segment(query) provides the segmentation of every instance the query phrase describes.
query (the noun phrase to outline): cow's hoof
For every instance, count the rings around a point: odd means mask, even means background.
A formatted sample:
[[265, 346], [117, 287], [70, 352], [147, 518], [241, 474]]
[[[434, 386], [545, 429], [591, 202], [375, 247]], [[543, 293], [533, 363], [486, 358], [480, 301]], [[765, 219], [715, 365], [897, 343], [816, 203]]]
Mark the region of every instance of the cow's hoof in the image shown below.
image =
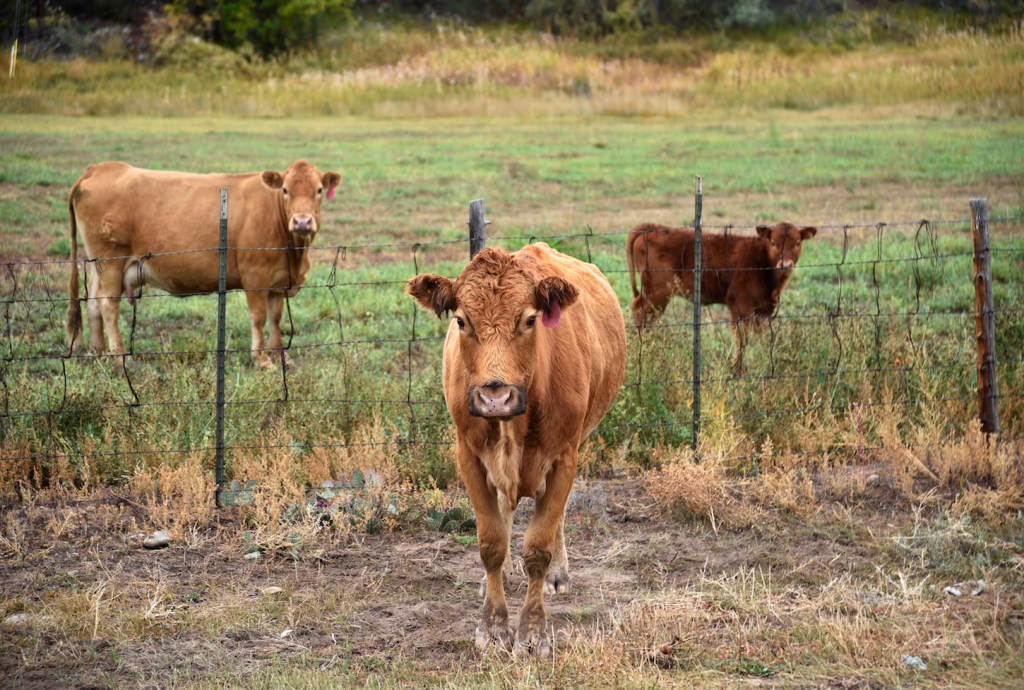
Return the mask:
[[522, 658], [533, 657], [543, 659], [550, 659], [552, 656], [552, 650], [549, 638], [545, 632], [538, 635], [530, 635], [525, 638], [519, 637], [514, 644], [514, 652], [516, 656]]
[[510, 646], [513, 636], [511, 629], [506, 626], [496, 625], [492, 625], [489, 630], [482, 625], [477, 627], [475, 634], [475, 645], [478, 650], [484, 652], [493, 641], [499, 646], [506, 649]]
[[568, 572], [564, 569], [558, 569], [552, 568], [548, 573], [545, 579], [544, 589], [545, 595], [562, 594], [568, 593], [570, 589], [570, 585]]

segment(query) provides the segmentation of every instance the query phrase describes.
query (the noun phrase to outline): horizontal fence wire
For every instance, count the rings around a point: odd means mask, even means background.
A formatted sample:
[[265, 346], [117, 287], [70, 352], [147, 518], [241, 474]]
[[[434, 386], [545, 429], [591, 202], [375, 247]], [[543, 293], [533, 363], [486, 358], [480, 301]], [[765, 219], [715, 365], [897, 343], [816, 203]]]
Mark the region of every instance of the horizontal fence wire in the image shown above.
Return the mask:
[[[633, 323], [624, 230], [492, 235], [487, 244], [511, 250], [537, 240], [599, 267], [619, 293], [629, 337], [627, 377], [618, 399], [596, 433], [606, 445], [634, 449], [687, 442], [692, 429], [689, 408], [693, 377], [688, 365], [695, 326], [710, 334], [700, 380], [706, 407], [701, 426], [734, 425], [753, 438], [783, 442], [810, 421], [892, 409], [924, 424], [934, 407], [961, 429], [977, 414], [970, 220], [954, 219], [823, 225], [806, 247], [774, 316], [758, 325], [747, 346], [748, 368], [741, 378], [730, 372], [734, 324], [725, 305], [709, 305], [695, 325], [683, 297], [676, 297], [659, 320], [640, 331]], [[212, 454], [215, 294], [200, 292], [172, 295], [143, 285], [138, 294], [103, 297], [88, 294], [90, 275], [127, 265], [139, 275], [165, 257], [218, 252], [218, 247], [142, 255], [80, 259], [83, 333], [71, 349], [65, 339], [71, 260], [0, 261], [0, 433], [5, 461], [32, 462], [120, 460], [124, 470], [139, 459]], [[407, 279], [425, 270], [455, 278], [468, 258], [468, 239], [310, 246], [313, 267], [297, 294], [284, 300], [285, 347], [266, 371], [251, 364], [245, 293], [279, 290], [265, 285], [229, 288], [228, 450], [234, 458], [253, 453], [388, 449], [444, 454], [454, 435], [441, 390], [441, 351], [447, 324], [421, 309], [403, 292]], [[1000, 404], [1008, 407], [1009, 432], [1017, 435], [1024, 364], [1020, 297], [998, 282], [995, 287]], [[991, 253], [998, 275], [1020, 275], [1024, 260], [1020, 217], [994, 217]], [[105, 299], [118, 301], [126, 355], [90, 351], [91, 314]], [[835, 438], [813, 453], [858, 453], [882, 448]], [[735, 239], [754, 236], [755, 225], [702, 225], [705, 235], [719, 233]], [[229, 247], [229, 252], [281, 252], [273, 248]], [[732, 275], [762, 268], [727, 266]]]

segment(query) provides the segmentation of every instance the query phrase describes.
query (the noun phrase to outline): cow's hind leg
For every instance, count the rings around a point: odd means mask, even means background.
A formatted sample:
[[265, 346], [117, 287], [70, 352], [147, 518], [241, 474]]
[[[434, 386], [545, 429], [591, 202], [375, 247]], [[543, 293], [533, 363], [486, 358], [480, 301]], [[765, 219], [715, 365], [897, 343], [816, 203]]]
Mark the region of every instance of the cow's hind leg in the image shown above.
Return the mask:
[[476, 632], [475, 643], [480, 650], [485, 649], [493, 639], [505, 645], [512, 641], [512, 632], [509, 623], [509, 612], [504, 590], [503, 575], [508, 558], [510, 530], [499, 504], [499, 493], [486, 481], [486, 471], [480, 459], [459, 443], [456, 452], [460, 475], [466, 487], [476, 515], [480, 558], [485, 569], [484, 600], [481, 612], [481, 622]]
[[125, 353], [125, 348], [119, 331], [118, 322], [119, 305], [123, 289], [122, 284], [124, 269], [124, 261], [105, 261], [94, 272], [95, 279], [90, 285], [91, 298], [89, 308], [91, 328], [97, 323], [94, 319], [94, 303], [102, 322], [102, 328], [96, 328], [90, 339], [93, 346], [99, 345], [96, 351], [102, 351], [102, 335], [105, 329], [110, 354], [120, 355]]
[[[548, 477], [544, 494], [538, 499], [536, 509], [524, 539], [524, 564], [528, 577], [528, 588], [519, 623], [515, 649], [519, 655], [531, 654], [542, 657], [549, 657], [552, 651], [546, 625], [546, 616], [543, 599], [546, 585], [546, 579], [553, 563], [557, 563], [556, 550], [559, 545], [558, 537], [567, 499], [571, 489], [577, 459], [575, 449], [571, 456], [557, 461]], [[561, 547], [564, 551], [564, 537], [561, 541]]]
[[99, 273], [94, 262], [90, 262], [86, 264], [87, 287], [87, 311], [89, 324], [90, 348], [94, 353], [104, 353], [104, 329], [99, 297]]

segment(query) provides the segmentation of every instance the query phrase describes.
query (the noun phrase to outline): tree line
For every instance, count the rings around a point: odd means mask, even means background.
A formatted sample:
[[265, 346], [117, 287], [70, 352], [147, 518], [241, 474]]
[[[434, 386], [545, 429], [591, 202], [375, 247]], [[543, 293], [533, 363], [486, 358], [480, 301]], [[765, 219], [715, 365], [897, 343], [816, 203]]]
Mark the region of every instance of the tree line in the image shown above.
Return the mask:
[[887, 2], [858, 2], [852, 0], [184, 0], [4, 0], [9, 7], [0, 22], [11, 37], [33, 23], [39, 25], [56, 12], [81, 21], [108, 22], [138, 26], [155, 14], [168, 13], [188, 32], [233, 50], [246, 45], [264, 57], [314, 46], [323, 31], [348, 24], [360, 18], [390, 21], [406, 19], [460, 19], [473, 24], [514, 23], [561, 36], [597, 39], [619, 33], [652, 31], [679, 35], [721, 30], [760, 31], [780, 27], [804, 26], [850, 10], [925, 10], [950, 16], [957, 21], [984, 24], [1024, 16], [1024, 0], [891, 0]]

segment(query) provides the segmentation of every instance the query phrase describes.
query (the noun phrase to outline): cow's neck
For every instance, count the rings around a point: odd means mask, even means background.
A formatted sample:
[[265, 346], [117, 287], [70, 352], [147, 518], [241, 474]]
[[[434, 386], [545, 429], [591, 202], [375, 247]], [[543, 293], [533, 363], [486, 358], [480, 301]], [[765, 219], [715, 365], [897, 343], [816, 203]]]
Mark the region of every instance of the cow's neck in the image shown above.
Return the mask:
[[521, 417], [507, 421], [489, 423], [483, 446], [479, 454], [481, 461], [486, 469], [487, 479], [508, 502], [510, 508], [514, 508], [518, 499], [521, 468], [524, 448], [522, 431], [516, 428], [523, 422]]

